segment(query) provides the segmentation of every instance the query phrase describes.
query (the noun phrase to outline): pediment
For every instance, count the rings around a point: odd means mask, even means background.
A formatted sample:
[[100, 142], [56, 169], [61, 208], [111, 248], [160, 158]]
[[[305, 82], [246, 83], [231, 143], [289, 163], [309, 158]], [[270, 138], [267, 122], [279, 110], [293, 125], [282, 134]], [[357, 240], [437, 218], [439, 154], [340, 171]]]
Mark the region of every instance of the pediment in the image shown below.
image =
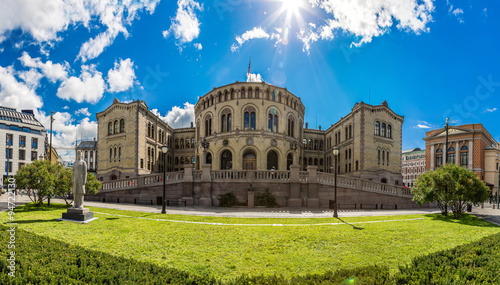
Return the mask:
[[[462, 129], [458, 128], [450, 127], [448, 131], [448, 135], [463, 134], [467, 133], [471, 133], [471, 131], [469, 130]], [[443, 130], [442, 131], [435, 134], [430, 137], [436, 137], [445, 136], [446, 134], [446, 132], [447, 131]]]

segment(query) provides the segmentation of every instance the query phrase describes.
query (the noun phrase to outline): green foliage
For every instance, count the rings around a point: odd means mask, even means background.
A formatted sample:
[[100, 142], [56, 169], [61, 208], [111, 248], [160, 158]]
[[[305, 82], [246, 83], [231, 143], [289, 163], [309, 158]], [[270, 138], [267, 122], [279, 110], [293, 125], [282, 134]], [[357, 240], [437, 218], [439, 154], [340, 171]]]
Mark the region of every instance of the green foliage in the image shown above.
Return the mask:
[[16, 180], [17, 188], [27, 190], [28, 196], [35, 204], [40, 205], [42, 204], [44, 199], [54, 194], [54, 188], [57, 178], [57, 166], [52, 164], [47, 160], [35, 160], [30, 164], [26, 165], [20, 169], [18, 171], [14, 177]]
[[436, 202], [440, 209], [443, 215], [447, 215], [449, 209], [451, 209], [455, 217], [459, 218], [464, 212], [468, 203], [477, 204], [481, 203], [487, 200], [490, 194], [490, 191], [483, 181], [480, 180], [474, 172], [454, 164], [448, 164], [434, 171], [421, 175], [417, 180], [414, 187], [412, 188], [413, 198], [419, 205]]
[[97, 179], [94, 175], [88, 172], [87, 175], [87, 181], [85, 187], [86, 192], [85, 195], [94, 195], [98, 193], [99, 189], [101, 189], [102, 185]]
[[[14, 249], [10, 249], [6, 246], [0, 247], [0, 255], [5, 258], [0, 258], [0, 284], [217, 284], [218, 282], [213, 277], [191, 275], [181, 270], [114, 256], [109, 254], [91, 250], [38, 235], [16, 228], [16, 241]], [[12, 271], [6, 267], [11, 250], [15, 250], [16, 264], [16, 270], [13, 278], [7, 274]], [[10, 234], [5, 227], [0, 226], [0, 240], [3, 245], [8, 245]]]
[[58, 165], [54, 168], [56, 168], [57, 174], [56, 172], [57, 182], [54, 188], [54, 194], [63, 198], [67, 206], [71, 206], [72, 202], [69, 199], [72, 192], [72, 171], [69, 169], [65, 168], [61, 165]]
[[238, 201], [234, 193], [230, 192], [225, 194], [219, 195], [219, 206], [222, 207], [230, 207], [234, 206], [238, 204]]
[[271, 193], [270, 193], [268, 188], [266, 188], [265, 193], [259, 194], [257, 197], [257, 204], [261, 206], [265, 206], [269, 208], [275, 207], [279, 207], [279, 205], [276, 200], [276, 197]]
[[396, 284], [500, 284], [500, 234], [496, 234], [484, 238], [478, 241], [451, 249], [451, 250], [440, 251], [429, 255], [415, 258], [409, 265], [400, 268], [400, 273], [395, 276]]

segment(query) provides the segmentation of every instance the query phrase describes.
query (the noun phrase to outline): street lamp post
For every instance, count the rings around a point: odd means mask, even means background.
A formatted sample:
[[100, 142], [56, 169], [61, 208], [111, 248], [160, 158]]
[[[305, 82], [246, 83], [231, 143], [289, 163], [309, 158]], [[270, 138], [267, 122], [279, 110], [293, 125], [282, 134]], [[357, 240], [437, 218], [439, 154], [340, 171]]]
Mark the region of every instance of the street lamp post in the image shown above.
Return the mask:
[[446, 121], [446, 125], [444, 126], [445, 130], [445, 162], [445, 166], [448, 162], [448, 140], [449, 124], [449, 118], [447, 118]]
[[334, 188], [335, 192], [334, 197], [334, 217], [337, 218], [338, 218], [338, 213], [337, 190], [337, 158], [339, 154], [339, 149], [335, 146], [333, 149], [333, 154], [335, 162], [334, 171]]
[[[52, 155], [52, 125], [54, 120], [53, 115], [55, 113], [54, 111], [50, 111], [50, 134], [49, 151], [49, 160], [51, 165], [52, 163], [51, 157]], [[50, 206], [50, 196], [49, 194], [48, 201], [48, 206]]]
[[497, 200], [497, 209], [499, 209], [500, 203], [500, 167], [499, 170], [498, 179], [497, 194], [496, 196]]
[[163, 191], [162, 210], [162, 214], [165, 214], [166, 212], [166, 186], [165, 188], [166, 180], [165, 182], [166, 174], [166, 155], [168, 151], [168, 148], [166, 144], [164, 144], [161, 148], [161, 150], [163, 154]]

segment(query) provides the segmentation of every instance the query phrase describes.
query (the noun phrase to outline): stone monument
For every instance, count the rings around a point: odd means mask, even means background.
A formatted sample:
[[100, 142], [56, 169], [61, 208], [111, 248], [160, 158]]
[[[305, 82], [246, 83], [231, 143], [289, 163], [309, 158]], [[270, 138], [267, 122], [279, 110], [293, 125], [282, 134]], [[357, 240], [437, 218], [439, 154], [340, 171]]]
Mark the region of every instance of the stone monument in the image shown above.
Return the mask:
[[67, 212], [62, 214], [62, 220], [71, 220], [83, 222], [87, 222], [94, 219], [94, 212], [89, 212], [89, 208], [84, 208], [83, 205], [85, 190], [85, 186], [87, 178], [87, 163], [83, 160], [81, 151], [77, 151], [77, 159], [74, 164], [73, 169], [73, 197], [74, 203], [73, 207], [68, 209]]

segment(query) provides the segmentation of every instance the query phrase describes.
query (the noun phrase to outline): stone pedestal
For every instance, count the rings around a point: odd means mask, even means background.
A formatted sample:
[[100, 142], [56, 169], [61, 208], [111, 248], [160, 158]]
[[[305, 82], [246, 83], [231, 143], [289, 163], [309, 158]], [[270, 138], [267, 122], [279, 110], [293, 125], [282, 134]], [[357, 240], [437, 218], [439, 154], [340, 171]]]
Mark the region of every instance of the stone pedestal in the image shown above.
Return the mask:
[[254, 206], [254, 191], [248, 191], [248, 208], [253, 208]]
[[82, 209], [76, 208], [71, 208], [67, 209], [67, 212], [62, 214], [62, 219], [67, 220], [71, 220], [83, 222], [94, 219], [94, 214], [93, 212], [89, 212], [89, 208], [80, 208]]
[[212, 200], [210, 198], [204, 197], [202, 197], [198, 199], [199, 206], [211, 206], [212, 204]]

